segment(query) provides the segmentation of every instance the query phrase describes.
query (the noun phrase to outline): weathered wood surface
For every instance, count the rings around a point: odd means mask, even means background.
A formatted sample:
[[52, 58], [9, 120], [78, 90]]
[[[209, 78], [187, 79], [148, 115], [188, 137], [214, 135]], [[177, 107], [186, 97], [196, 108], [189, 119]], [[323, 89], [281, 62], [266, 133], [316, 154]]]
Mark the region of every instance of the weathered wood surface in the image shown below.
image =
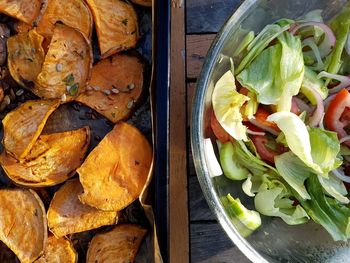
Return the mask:
[[[226, 262], [245, 263], [249, 262], [230, 240], [217, 222], [204, 197], [197, 179], [192, 159], [190, 143], [190, 124], [192, 100], [195, 92], [196, 84], [203, 62], [210, 46], [217, 32], [223, 24], [231, 15], [241, 2], [241, 0], [173, 0], [172, 19], [171, 78], [170, 101], [170, 184], [170, 254], [169, 258], [171, 263], [186, 262], [199, 263], [222, 263]], [[186, 16], [186, 36], [184, 24]], [[186, 7], [186, 15], [183, 8], [183, 3]], [[185, 205], [184, 202], [188, 196], [188, 201]], [[187, 81], [185, 86], [184, 79]]]
[[187, 34], [217, 33], [224, 23], [232, 14], [235, 11], [242, 1], [243, 0], [186, 0], [187, 14], [187, 19], [186, 23], [187, 27]]
[[193, 79], [198, 77], [200, 73], [202, 66], [203, 63], [209, 48], [216, 35], [217, 34], [206, 34], [202, 35], [188, 35], [186, 39], [186, 43], [187, 43], [186, 47], [187, 53], [186, 51], [187, 69], [187, 78]]
[[183, 0], [173, 0], [171, 10], [171, 41], [170, 94], [170, 104], [169, 143], [170, 141], [169, 164], [169, 258], [169, 262], [180, 262], [185, 263], [189, 262], [189, 230], [187, 180], [187, 158], [186, 153], [187, 149], [186, 104], [186, 92], [185, 59], [183, 56], [185, 44], [185, 6]]

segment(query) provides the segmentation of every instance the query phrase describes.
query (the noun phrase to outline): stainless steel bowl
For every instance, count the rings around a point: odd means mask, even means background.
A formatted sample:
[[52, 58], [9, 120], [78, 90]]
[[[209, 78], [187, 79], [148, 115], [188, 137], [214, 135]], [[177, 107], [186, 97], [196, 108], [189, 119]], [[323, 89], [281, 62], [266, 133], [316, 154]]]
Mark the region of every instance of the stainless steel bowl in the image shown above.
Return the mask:
[[229, 58], [235, 48], [242, 39], [244, 30], [259, 32], [264, 26], [281, 18], [298, 18], [315, 9], [322, 9], [325, 20], [329, 19], [337, 13], [349, 0], [246, 0], [227, 22], [218, 34], [208, 54], [199, 79], [193, 105], [191, 135], [193, 156], [198, 178], [206, 199], [217, 219], [230, 238], [249, 259], [254, 262], [350, 262], [350, 242], [334, 242], [322, 227], [312, 222], [304, 225], [294, 226], [288, 226], [278, 218], [262, 217], [263, 224], [257, 231], [247, 238], [243, 238], [238, 232], [221, 205], [219, 198], [229, 193], [240, 199], [248, 207], [253, 208], [253, 201], [242, 193], [241, 183], [236, 183], [227, 179], [223, 176], [214, 177], [209, 173], [204, 150], [204, 138], [213, 137], [210, 126], [211, 97], [215, 82], [229, 69]]

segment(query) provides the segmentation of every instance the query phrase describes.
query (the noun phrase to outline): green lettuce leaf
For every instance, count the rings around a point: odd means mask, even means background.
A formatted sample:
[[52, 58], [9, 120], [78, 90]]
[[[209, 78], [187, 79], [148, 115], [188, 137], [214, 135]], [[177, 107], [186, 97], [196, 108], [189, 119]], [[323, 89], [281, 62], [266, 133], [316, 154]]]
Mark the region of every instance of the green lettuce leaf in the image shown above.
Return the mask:
[[[336, 44], [333, 50], [327, 59], [328, 66], [326, 71], [333, 74], [337, 74], [342, 64], [342, 56], [350, 28], [350, 2], [344, 6], [344, 7], [341, 13], [331, 20], [330, 26], [334, 33], [336, 38]], [[329, 81], [328, 79], [327, 85]]]
[[304, 184], [307, 178], [313, 175], [312, 171], [295, 155], [291, 152], [288, 152], [281, 155], [275, 157], [275, 164], [277, 169], [279, 173], [288, 184], [304, 199], [310, 199], [310, 195], [308, 193]]
[[331, 196], [338, 200], [338, 201], [342, 203], [347, 204], [350, 202], [348, 198], [346, 196], [348, 193], [346, 188], [343, 182], [332, 174], [330, 173], [327, 178], [320, 176], [318, 176], [319, 181], [326, 193]]
[[312, 105], [316, 105], [317, 104], [317, 100], [314, 95], [312, 91], [313, 90], [319, 93], [319, 94], [323, 100], [327, 98], [328, 96], [328, 89], [325, 85], [325, 82], [321, 79], [317, 77], [317, 73], [312, 70], [308, 67], [305, 67], [305, 72], [300, 92], [305, 95], [306, 98], [310, 101]]
[[247, 67], [237, 76], [237, 80], [241, 83], [241, 85], [256, 93], [258, 102], [267, 105], [277, 105], [278, 111], [290, 111], [291, 105], [291, 100], [293, 96], [298, 94], [304, 77], [304, 64], [301, 43], [300, 39], [287, 32], [284, 32], [278, 36], [279, 43], [266, 49]]
[[306, 211], [311, 218], [316, 222], [323, 226], [329, 233], [335, 241], [341, 240], [346, 241], [350, 236], [350, 209], [336, 201], [335, 199], [326, 197], [323, 191], [323, 189], [317, 177], [316, 176], [312, 176], [306, 180], [306, 186], [311, 198], [310, 200], [304, 200], [300, 197], [299, 201]]
[[337, 136], [337, 133], [325, 130], [318, 128], [309, 128], [309, 136], [311, 147], [311, 153], [314, 164], [315, 162], [322, 170], [323, 174], [328, 174], [332, 170], [336, 169], [342, 164], [342, 160], [337, 157], [340, 151], [340, 143]]
[[289, 28], [289, 26], [285, 27], [282, 27], [276, 24], [270, 24], [265, 27], [255, 38], [248, 46], [247, 49], [248, 53], [246, 55], [242, 60], [239, 65], [236, 71], [236, 74], [238, 74], [257, 57], [270, 43], [273, 40], [277, 37], [283, 32]]
[[290, 199], [293, 197], [291, 193], [281, 186], [270, 187], [266, 184], [263, 184], [260, 188], [254, 199], [255, 207], [258, 212], [264, 215], [269, 216], [279, 217], [289, 225], [294, 225], [306, 223], [308, 221], [309, 217], [303, 208], [299, 205], [294, 206], [294, 201]]
[[317, 128], [307, 128], [303, 121], [295, 114], [288, 112], [278, 112], [268, 116], [268, 121], [275, 122], [284, 134], [285, 135], [288, 146], [293, 153], [309, 167], [313, 169], [315, 173], [327, 177], [329, 171], [335, 169], [341, 165], [342, 161], [337, 157], [340, 150], [340, 144], [338, 139], [336, 133]]

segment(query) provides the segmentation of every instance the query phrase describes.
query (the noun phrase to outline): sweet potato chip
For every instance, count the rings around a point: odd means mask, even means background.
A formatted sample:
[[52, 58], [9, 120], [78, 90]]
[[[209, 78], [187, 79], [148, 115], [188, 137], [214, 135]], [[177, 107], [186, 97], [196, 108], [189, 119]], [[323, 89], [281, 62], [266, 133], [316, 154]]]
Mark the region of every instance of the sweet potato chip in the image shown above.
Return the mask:
[[95, 65], [92, 70], [92, 75], [87, 91], [79, 96], [76, 100], [92, 108], [113, 122], [117, 122], [129, 116], [141, 94], [143, 89], [143, 80], [144, 67], [142, 62], [136, 56], [122, 55], [117, 54], [109, 58], [101, 61]]
[[77, 29], [84, 34], [87, 39], [91, 38], [93, 23], [92, 15], [86, 3], [82, 0], [49, 0], [47, 7], [41, 19], [40, 20], [37, 28], [38, 32], [46, 38], [51, 39], [53, 34], [56, 22], [60, 22], [73, 28]]
[[64, 97], [69, 98], [77, 95], [84, 91], [87, 82], [90, 76], [90, 72], [92, 65], [92, 52], [90, 43], [80, 32], [72, 28], [62, 24], [56, 24], [53, 35], [42, 69], [37, 78], [33, 92], [41, 98], [60, 98]]
[[136, 256], [140, 245], [147, 231], [139, 226], [130, 224], [123, 224], [117, 226], [112, 230], [106, 233], [97, 234], [91, 241], [87, 254], [87, 263], [93, 263], [97, 262], [102, 263], [112, 262], [119, 263], [125, 263], [134, 262]]
[[8, 55], [8, 67], [11, 74], [14, 80], [22, 86], [28, 88], [29, 90], [34, 87], [34, 82], [41, 71], [42, 67], [45, 57], [45, 53], [42, 45], [44, 38], [40, 35], [33, 29], [26, 33], [17, 34], [9, 38], [7, 43]]
[[133, 2], [140, 5], [145, 6], [152, 6], [152, 0], [130, 0]]
[[64, 182], [74, 174], [75, 170], [81, 165], [90, 142], [90, 129], [87, 127], [72, 131], [45, 135], [41, 135], [35, 143], [24, 160], [19, 161], [5, 153], [2, 154], [0, 159], [2, 167], [10, 179], [21, 185], [34, 187], [51, 186]]
[[0, 240], [6, 244], [16, 255], [22, 263], [32, 262], [39, 257], [43, 250], [47, 239], [47, 224], [45, 210], [42, 202], [35, 192], [30, 190], [14, 189], [0, 189]]
[[18, 34], [21, 33], [28, 33], [31, 29], [32, 31], [33, 26], [26, 23], [22, 21], [16, 21], [14, 24], [14, 29]]
[[152, 158], [152, 150], [150, 145], [147, 140], [138, 129], [126, 123], [121, 123], [116, 125], [113, 129], [88, 156], [83, 164], [77, 171], [84, 189], [84, 193], [79, 197], [82, 202], [100, 209], [108, 211], [118, 211], [124, 208], [138, 198], [146, 181], [150, 169]]
[[98, 0], [86, 0], [92, 12], [96, 28], [102, 59], [120, 51], [135, 47], [139, 38], [137, 16], [135, 11], [132, 5], [125, 1], [119, 0], [106, 0], [102, 1]]
[[58, 237], [61, 237], [69, 234], [81, 232], [97, 228], [106, 225], [114, 225], [117, 221], [118, 217], [116, 212], [108, 212], [97, 209], [87, 205], [82, 204], [79, 200], [78, 196], [83, 193], [83, 189], [78, 179], [74, 179], [65, 183], [55, 194], [47, 213], [49, 229], [53, 233]]
[[47, 240], [43, 255], [37, 260], [36, 259], [35, 263], [76, 263], [78, 259], [78, 255], [73, 246], [72, 242], [63, 237], [59, 238], [54, 237], [56, 236], [50, 235]]
[[21, 0], [0, 0], [0, 13], [4, 13], [9, 16], [13, 17], [28, 24], [32, 25], [35, 20], [39, 17], [41, 11], [42, 5], [42, 1], [40, 0], [31, 0], [30, 2]]
[[4, 129], [4, 136], [3, 143], [6, 151], [18, 159], [24, 158], [28, 153], [40, 135], [44, 127], [47, 120], [52, 113], [59, 105], [59, 101], [54, 101], [42, 100], [40, 101], [27, 101], [11, 112], [6, 115], [2, 122]]

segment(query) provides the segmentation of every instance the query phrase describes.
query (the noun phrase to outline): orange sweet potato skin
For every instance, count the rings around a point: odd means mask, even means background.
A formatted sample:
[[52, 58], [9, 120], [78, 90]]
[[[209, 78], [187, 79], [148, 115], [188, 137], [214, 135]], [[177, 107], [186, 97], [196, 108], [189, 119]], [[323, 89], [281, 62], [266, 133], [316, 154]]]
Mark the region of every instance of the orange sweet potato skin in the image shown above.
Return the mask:
[[42, 5], [42, 1], [40, 0], [31, 0], [29, 5], [28, 1], [18, 0], [0, 0], [0, 12], [8, 15], [26, 23], [32, 25], [35, 20], [39, 17], [41, 11]]
[[93, 24], [93, 19], [90, 10], [85, 2], [81, 0], [49, 0], [47, 7], [45, 11], [38, 24], [37, 31], [46, 38], [51, 39], [53, 34], [56, 22], [61, 22], [66, 25], [76, 29], [82, 33], [87, 39], [91, 39]]
[[93, 238], [90, 244], [87, 255], [87, 263], [104, 262], [112, 262], [116, 259], [118, 259], [118, 262], [134, 262], [136, 255], [142, 240], [146, 234], [146, 230], [137, 225], [129, 224], [124, 224], [116, 226], [113, 230], [106, 233], [98, 234]]
[[97, 33], [100, 50], [102, 58], [105, 58], [118, 52], [135, 47], [139, 38], [137, 15], [132, 5], [123, 0], [106, 0], [102, 1], [98, 0], [86, 0], [86, 1], [90, 8], [93, 16]]
[[143, 63], [137, 56], [121, 54], [116, 54], [109, 58], [102, 60], [93, 66], [91, 79], [85, 92], [78, 96], [77, 101], [82, 103], [97, 111], [111, 121], [116, 123], [129, 117], [133, 111], [143, 92], [144, 77], [144, 73], [145, 68]]
[[82, 202], [105, 211], [119, 211], [130, 204], [139, 197], [147, 179], [150, 170], [152, 159], [152, 149], [149, 143], [139, 130], [127, 123], [121, 122], [114, 127], [114, 128], [99, 144], [88, 156], [82, 166], [77, 170], [79, 177], [84, 189], [84, 193], [79, 197]]
[[117, 212], [102, 211], [90, 206], [80, 203], [78, 196], [83, 193], [83, 189], [78, 179], [74, 179], [69, 181], [68, 181], [56, 192], [48, 210], [48, 224], [50, 231], [58, 237], [67, 236], [65, 235], [91, 230], [106, 225], [112, 225], [117, 223], [118, 217]]
[[144, 6], [148, 6], [148, 7], [152, 6], [152, 0], [131, 0], [133, 3], [138, 4]]

